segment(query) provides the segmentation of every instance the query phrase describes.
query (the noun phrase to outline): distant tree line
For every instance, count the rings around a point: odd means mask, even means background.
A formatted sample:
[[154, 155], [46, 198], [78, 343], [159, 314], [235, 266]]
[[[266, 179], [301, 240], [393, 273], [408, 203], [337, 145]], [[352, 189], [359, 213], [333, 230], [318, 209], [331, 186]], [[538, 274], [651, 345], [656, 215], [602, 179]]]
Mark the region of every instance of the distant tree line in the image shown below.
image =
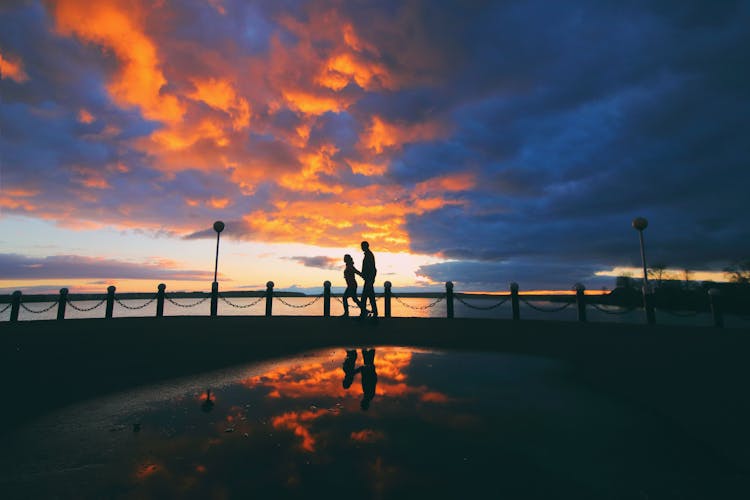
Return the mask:
[[[709, 310], [708, 290], [714, 288], [719, 290], [727, 311], [744, 312], [750, 311], [750, 258], [732, 263], [724, 269], [727, 282], [699, 281], [691, 279], [693, 271], [687, 268], [676, 271], [670, 269], [666, 263], [655, 263], [647, 271], [656, 306], [667, 308], [687, 308], [699, 310]], [[635, 306], [642, 302], [642, 293], [643, 279], [625, 275], [616, 277], [615, 289], [610, 293], [613, 303]]]

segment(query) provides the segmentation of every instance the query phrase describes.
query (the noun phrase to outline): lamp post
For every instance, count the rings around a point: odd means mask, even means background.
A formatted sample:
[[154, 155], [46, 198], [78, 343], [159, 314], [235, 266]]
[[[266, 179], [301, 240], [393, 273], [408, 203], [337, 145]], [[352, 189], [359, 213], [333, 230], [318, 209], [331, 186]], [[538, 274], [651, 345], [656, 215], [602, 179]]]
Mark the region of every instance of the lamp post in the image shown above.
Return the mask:
[[225, 224], [221, 221], [217, 221], [212, 225], [217, 234], [217, 238], [215, 260], [214, 280], [212, 284], [211, 297], [211, 306], [210, 315], [213, 317], [217, 316], [218, 306], [218, 284], [217, 279], [218, 261], [220, 234], [225, 229]]
[[646, 314], [647, 324], [655, 324], [655, 314], [651, 297], [650, 285], [648, 281], [647, 268], [643, 231], [648, 227], [648, 222], [646, 218], [640, 217], [636, 217], [632, 222], [633, 228], [637, 230], [639, 234], [640, 248], [643, 270], [643, 285], [642, 289], [643, 295], [644, 307]]

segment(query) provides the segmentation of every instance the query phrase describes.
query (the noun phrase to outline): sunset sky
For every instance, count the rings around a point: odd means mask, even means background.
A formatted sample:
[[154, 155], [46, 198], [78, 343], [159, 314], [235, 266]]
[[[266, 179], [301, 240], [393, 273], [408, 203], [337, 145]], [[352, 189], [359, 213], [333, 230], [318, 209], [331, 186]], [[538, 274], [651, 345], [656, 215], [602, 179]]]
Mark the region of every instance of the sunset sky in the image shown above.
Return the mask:
[[359, 267], [361, 239], [369, 240], [378, 264], [377, 288], [387, 279], [400, 289], [439, 289], [449, 279], [461, 290], [505, 291], [512, 280], [525, 289], [569, 289], [577, 281], [591, 288], [613, 287], [616, 274], [640, 272], [638, 237], [630, 222], [638, 215], [650, 219], [645, 235], [649, 260], [675, 270], [690, 269], [695, 279], [722, 278], [721, 269], [735, 260], [750, 258], [748, 117], [750, 113], [750, 1], [424, 1], [66, 0], [44, 2], [3, 0], [0, 6], [0, 293], [57, 290], [102, 291], [111, 283], [123, 291], [151, 291], [161, 281], [171, 290], [208, 290], [213, 277], [216, 220], [223, 220], [219, 274], [222, 289], [261, 289], [269, 279], [281, 289], [318, 291], [324, 279], [343, 287], [343, 254], [350, 253]]

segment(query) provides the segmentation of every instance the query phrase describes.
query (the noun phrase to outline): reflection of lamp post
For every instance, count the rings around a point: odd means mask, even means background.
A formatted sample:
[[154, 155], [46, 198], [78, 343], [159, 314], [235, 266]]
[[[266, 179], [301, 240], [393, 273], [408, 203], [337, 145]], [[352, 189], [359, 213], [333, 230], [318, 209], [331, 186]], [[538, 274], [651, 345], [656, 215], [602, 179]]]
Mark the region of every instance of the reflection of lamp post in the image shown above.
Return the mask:
[[632, 222], [633, 228], [637, 230], [639, 234], [640, 248], [643, 270], [643, 285], [642, 289], [643, 295], [644, 307], [648, 324], [655, 324], [655, 315], [651, 298], [651, 292], [647, 274], [647, 265], [645, 253], [645, 247], [644, 243], [643, 232], [648, 226], [648, 222], [646, 218], [640, 217], [636, 217]]
[[212, 225], [217, 234], [217, 239], [215, 259], [215, 263], [214, 280], [212, 284], [211, 301], [211, 316], [216, 316], [218, 307], [218, 284], [217, 279], [218, 261], [220, 234], [225, 229], [225, 224], [221, 221], [217, 221]]

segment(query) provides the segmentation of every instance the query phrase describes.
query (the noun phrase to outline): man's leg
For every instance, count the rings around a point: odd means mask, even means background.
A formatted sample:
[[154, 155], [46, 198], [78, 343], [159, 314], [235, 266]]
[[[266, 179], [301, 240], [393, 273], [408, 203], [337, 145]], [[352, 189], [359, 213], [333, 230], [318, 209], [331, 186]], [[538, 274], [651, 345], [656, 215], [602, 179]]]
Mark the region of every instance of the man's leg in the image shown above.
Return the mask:
[[360, 301], [361, 316], [366, 316], [367, 314], [366, 306], [367, 302], [367, 298], [369, 295], [368, 281], [365, 281], [363, 285], [362, 293]]
[[377, 310], [376, 299], [374, 289], [374, 281], [368, 283], [368, 295], [370, 299], [371, 309], [373, 316], [377, 316], [378, 314]]

